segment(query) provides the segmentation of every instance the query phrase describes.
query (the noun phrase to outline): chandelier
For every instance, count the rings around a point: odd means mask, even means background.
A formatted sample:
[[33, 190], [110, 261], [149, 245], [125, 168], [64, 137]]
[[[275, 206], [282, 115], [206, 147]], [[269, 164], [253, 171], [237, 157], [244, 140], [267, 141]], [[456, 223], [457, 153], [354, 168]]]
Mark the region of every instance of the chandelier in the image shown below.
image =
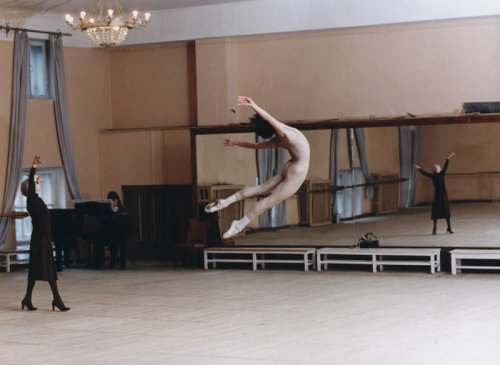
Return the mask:
[[92, 42], [96, 45], [108, 48], [124, 41], [129, 30], [146, 25], [150, 19], [150, 13], [146, 11], [142, 17], [137, 10], [133, 10], [130, 16], [126, 16], [117, 0], [96, 0], [89, 12], [81, 11], [79, 18], [78, 23], [74, 23], [74, 19], [70, 14], [66, 14], [65, 19], [68, 26], [74, 30], [78, 30], [85, 31]]

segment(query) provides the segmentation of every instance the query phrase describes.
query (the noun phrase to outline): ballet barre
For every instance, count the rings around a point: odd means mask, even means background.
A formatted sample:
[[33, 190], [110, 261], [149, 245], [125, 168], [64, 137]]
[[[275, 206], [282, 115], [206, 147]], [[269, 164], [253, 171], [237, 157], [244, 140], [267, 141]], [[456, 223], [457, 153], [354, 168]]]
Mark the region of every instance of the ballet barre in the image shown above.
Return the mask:
[[[317, 270], [321, 272], [322, 264], [324, 270], [327, 270], [328, 265], [339, 264], [366, 265], [370, 265], [374, 273], [378, 270], [382, 271], [385, 265], [420, 266], [429, 266], [431, 274], [441, 271], [440, 253], [441, 249], [413, 248], [356, 248], [334, 247], [325, 247], [317, 250]], [[424, 258], [428, 258], [423, 260], [417, 258]], [[389, 260], [388, 257], [394, 257]]]
[[451, 271], [452, 275], [456, 275], [456, 274], [461, 272], [461, 269], [474, 269], [485, 270], [500, 269], [500, 263], [497, 262], [495, 266], [491, 262], [487, 265], [471, 264], [466, 264], [462, 263], [463, 259], [471, 260], [475, 260], [477, 262], [481, 260], [500, 260], [500, 250], [480, 249], [455, 249], [450, 251], [451, 265]]
[[217, 263], [227, 262], [232, 263], [251, 263], [254, 271], [258, 269], [259, 265], [264, 270], [267, 263], [279, 263], [302, 264], [305, 272], [309, 270], [309, 266], [315, 269], [316, 261], [315, 255], [316, 253], [316, 248], [281, 248], [259, 247], [214, 247], [204, 249], [204, 267], [207, 271], [210, 263], [215, 270]]

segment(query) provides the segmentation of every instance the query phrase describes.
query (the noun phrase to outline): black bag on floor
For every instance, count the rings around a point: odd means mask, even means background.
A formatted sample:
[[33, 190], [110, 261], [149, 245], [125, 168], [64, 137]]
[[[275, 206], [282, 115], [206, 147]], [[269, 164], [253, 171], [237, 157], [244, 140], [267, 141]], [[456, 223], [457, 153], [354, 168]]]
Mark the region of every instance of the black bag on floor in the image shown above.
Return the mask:
[[365, 235], [361, 237], [358, 241], [358, 246], [361, 248], [378, 248], [379, 246], [379, 241], [377, 237], [372, 233], [366, 233]]

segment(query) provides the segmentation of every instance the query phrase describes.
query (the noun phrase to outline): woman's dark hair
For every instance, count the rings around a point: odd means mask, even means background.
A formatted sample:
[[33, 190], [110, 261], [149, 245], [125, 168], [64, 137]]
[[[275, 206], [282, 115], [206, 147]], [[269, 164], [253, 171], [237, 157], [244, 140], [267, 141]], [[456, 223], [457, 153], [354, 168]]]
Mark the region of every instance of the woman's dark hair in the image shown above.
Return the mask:
[[121, 202], [120, 197], [117, 192], [113, 191], [110, 191], [107, 196], [107, 199], [114, 200], [114, 199], [118, 200], [120, 206], [121, 204]]
[[256, 113], [250, 118], [250, 122], [256, 127], [256, 134], [261, 137], [265, 139], [267, 139], [271, 137], [275, 134], [275, 129], [264, 119], [258, 114]]

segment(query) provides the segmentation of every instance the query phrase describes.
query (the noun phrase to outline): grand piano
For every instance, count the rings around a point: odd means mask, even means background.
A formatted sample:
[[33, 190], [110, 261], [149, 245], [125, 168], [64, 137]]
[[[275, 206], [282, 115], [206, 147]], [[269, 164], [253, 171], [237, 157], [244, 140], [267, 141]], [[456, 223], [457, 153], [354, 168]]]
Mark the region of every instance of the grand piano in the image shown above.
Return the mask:
[[[75, 209], [50, 209], [52, 229], [52, 237], [55, 245], [56, 257], [56, 268], [62, 272], [63, 264], [68, 266], [76, 259], [80, 260], [85, 259], [88, 266], [95, 266], [94, 258], [94, 245], [96, 242], [105, 243], [116, 228], [114, 221], [110, 201], [82, 201], [74, 203]], [[77, 247], [78, 237], [83, 243], [83, 247]]]

